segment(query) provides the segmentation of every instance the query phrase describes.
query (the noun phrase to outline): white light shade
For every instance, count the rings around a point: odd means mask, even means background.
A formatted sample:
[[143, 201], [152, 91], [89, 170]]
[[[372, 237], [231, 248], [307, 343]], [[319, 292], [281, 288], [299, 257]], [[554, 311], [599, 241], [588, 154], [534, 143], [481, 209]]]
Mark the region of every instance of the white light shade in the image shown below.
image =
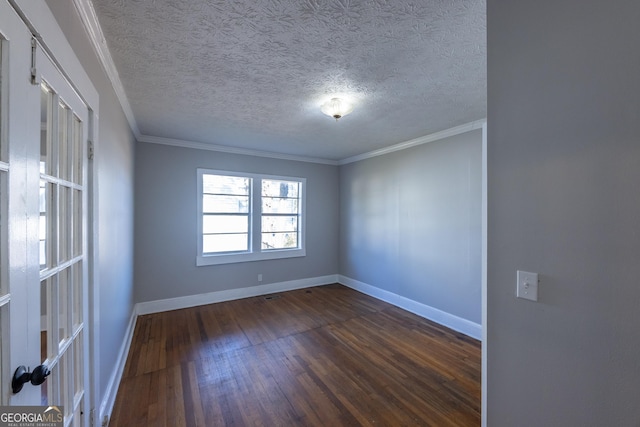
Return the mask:
[[334, 98], [324, 103], [321, 107], [321, 111], [325, 114], [336, 119], [337, 120], [353, 111], [353, 105], [345, 100], [338, 98]]

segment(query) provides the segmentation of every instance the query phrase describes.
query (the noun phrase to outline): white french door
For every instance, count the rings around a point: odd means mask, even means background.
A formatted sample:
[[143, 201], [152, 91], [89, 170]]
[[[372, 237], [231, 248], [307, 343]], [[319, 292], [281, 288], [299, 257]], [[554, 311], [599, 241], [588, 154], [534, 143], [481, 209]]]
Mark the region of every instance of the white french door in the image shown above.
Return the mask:
[[39, 266], [41, 361], [51, 372], [51, 379], [41, 389], [41, 405], [64, 405], [65, 417], [80, 421], [84, 412], [85, 341], [86, 337], [84, 314], [87, 270], [85, 236], [86, 210], [86, 157], [84, 152], [88, 135], [88, 109], [43, 53], [42, 49], [37, 49], [36, 56], [37, 72], [40, 78], [38, 111], [40, 115], [39, 206]]
[[[88, 330], [86, 326], [87, 288], [87, 145], [89, 138], [89, 109], [72, 86], [50, 59], [6, 0], [0, 0], [0, 235], [0, 322], [1, 404], [64, 406], [65, 425], [81, 426], [88, 425]], [[19, 393], [13, 388], [12, 379], [19, 366], [24, 366], [27, 372], [51, 372], [45, 382], [39, 386], [37, 380], [25, 383]]]

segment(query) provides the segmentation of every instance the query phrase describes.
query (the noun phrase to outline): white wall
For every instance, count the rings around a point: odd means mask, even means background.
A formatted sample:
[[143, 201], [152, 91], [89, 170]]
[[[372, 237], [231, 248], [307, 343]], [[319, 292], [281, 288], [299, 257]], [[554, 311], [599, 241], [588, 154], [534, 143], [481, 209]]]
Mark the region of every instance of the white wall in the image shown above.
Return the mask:
[[[640, 53], [640, 3], [636, 0], [605, 2], [597, 0], [488, 0], [488, 341], [488, 426], [636, 426], [640, 425], [640, 285]], [[540, 273], [539, 299], [537, 303], [514, 298], [517, 269]]]
[[[135, 264], [135, 302], [144, 302], [304, 279], [336, 274], [338, 267], [337, 244], [338, 222], [338, 172], [336, 166], [225, 153], [147, 143], [136, 143]], [[196, 267], [197, 241], [197, 204], [196, 171], [198, 167], [216, 169], [307, 178], [306, 221], [306, 257]], [[258, 283], [258, 274], [262, 274], [263, 281]]]
[[482, 132], [480, 129], [399, 151], [345, 165], [340, 168], [340, 274], [347, 277], [406, 298], [477, 324], [481, 323], [481, 202], [482, 198], [481, 173]]
[[104, 396], [118, 359], [133, 308], [133, 190], [134, 138], [111, 85], [102, 69], [86, 35], [72, 2], [49, 0], [47, 4], [100, 95], [99, 120], [95, 159], [96, 177], [98, 184], [98, 200], [97, 283], [99, 287], [96, 291], [99, 304], [97, 324], [99, 335], [98, 347], [99, 369], [96, 402], [101, 402]]

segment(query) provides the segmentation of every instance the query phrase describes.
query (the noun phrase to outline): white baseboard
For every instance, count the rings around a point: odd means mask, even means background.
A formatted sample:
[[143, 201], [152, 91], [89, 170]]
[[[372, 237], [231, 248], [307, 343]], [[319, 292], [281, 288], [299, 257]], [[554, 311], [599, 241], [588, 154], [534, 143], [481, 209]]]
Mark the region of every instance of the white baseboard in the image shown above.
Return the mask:
[[478, 340], [482, 340], [482, 326], [478, 324], [427, 305], [359, 281], [338, 274], [338, 282], [346, 286], [401, 308], [425, 318], [462, 333]]
[[134, 306], [121, 348], [114, 369], [107, 385], [96, 419], [96, 425], [103, 425], [104, 416], [106, 416], [110, 419], [117, 393], [123, 373], [130, 348], [137, 319]]
[[186, 308], [220, 302], [233, 300], [269, 294], [273, 293], [324, 285], [338, 282], [338, 275], [329, 275], [325, 276], [268, 284], [213, 292], [202, 294], [159, 300], [140, 303], [136, 304], [135, 311], [137, 315], [141, 315], [167, 311]]

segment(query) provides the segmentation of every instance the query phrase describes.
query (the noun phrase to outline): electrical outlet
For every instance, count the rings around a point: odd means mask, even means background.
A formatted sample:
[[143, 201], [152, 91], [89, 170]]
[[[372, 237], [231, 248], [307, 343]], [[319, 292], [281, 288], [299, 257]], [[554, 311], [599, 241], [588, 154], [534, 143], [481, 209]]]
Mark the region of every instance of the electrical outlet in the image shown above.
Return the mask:
[[262, 282], [263, 278], [262, 274], [258, 274], [258, 282]]
[[517, 271], [517, 288], [516, 297], [526, 299], [533, 301], [538, 301], [538, 274], [534, 273], [521, 271]]

